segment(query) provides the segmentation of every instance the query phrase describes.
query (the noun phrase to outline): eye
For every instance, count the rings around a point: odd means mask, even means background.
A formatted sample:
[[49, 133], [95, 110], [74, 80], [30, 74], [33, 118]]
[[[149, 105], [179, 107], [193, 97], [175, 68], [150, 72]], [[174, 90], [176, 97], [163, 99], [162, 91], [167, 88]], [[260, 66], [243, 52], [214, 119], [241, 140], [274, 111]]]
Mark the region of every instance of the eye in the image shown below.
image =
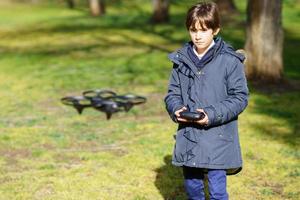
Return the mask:
[[205, 32], [209, 29], [201, 29], [198, 31]]

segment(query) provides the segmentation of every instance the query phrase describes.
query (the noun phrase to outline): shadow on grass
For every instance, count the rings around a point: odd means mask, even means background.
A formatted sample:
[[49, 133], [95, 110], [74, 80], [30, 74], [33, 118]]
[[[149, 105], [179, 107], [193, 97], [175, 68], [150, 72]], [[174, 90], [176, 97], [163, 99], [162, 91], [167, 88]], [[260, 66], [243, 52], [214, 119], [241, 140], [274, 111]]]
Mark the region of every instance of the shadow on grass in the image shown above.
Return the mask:
[[[165, 165], [155, 170], [157, 174], [156, 176], [155, 185], [158, 189], [165, 200], [186, 200], [187, 198], [185, 191], [184, 184], [184, 180], [183, 176], [182, 169], [181, 167], [176, 167], [171, 164], [171, 160], [172, 156], [168, 155], [164, 157], [164, 159]], [[204, 183], [205, 185], [205, 190], [206, 200], [209, 200], [208, 183], [207, 176], [205, 175]]]
[[[93, 17], [84, 11], [81, 16], [73, 16], [44, 20], [30, 26], [22, 27], [8, 33], [1, 34], [0, 37], [6, 39], [19, 37], [21, 34], [24, 38], [29, 37], [33, 37], [33, 38], [45, 35], [62, 34], [80, 34], [90, 32], [96, 37], [100, 37], [99, 43], [95, 44], [75, 46], [71, 44], [64, 46], [47, 45], [47, 47], [41, 46], [36, 46], [23, 49], [22, 54], [27, 56], [26, 54], [33, 55], [55, 55], [66, 54], [73, 51], [90, 51], [95, 48], [100, 47], [105, 49], [108, 46], [120, 46], [124, 45], [105, 40], [105, 36], [113, 34], [120, 35], [121, 33], [117, 30], [127, 30], [139, 32], [141, 36], [146, 35], [157, 36], [165, 40], [167, 44], [176, 44], [180, 45], [188, 41], [188, 34], [185, 28], [185, 11], [173, 13], [169, 23], [157, 25], [150, 23], [151, 15], [152, 14], [144, 10], [135, 3], [128, 3], [127, 1], [125, 8], [128, 10], [122, 10], [117, 14], [108, 14], [101, 17]], [[176, 49], [171, 50], [154, 42], [150, 43], [143, 43], [140, 39], [129, 36], [121, 35], [127, 42], [137, 46], [142, 46], [167, 53]], [[238, 37], [234, 37], [230, 32], [224, 32], [223, 36], [235, 46], [241, 47], [243, 40]], [[8, 53], [18, 52], [18, 49], [12, 48], [1, 47], [1, 52], [10, 52]], [[230, 26], [239, 26], [242, 30], [238, 20], [230, 20]], [[183, 6], [187, 4], [177, 1], [173, 3], [175, 4]], [[119, 4], [113, 4], [114, 8], [120, 6]], [[114, 31], [108, 33], [104, 31]]]
[[285, 29], [284, 32], [284, 41], [283, 58], [285, 75], [290, 78], [300, 80], [300, 51], [296, 50], [300, 45], [300, 38], [296, 33], [291, 31], [287, 29]]
[[[59, 19], [50, 19], [34, 25], [30, 27], [24, 27], [9, 33], [4, 38], [9, 38], [20, 37], [19, 35], [31, 37], [31, 33], [33, 38], [40, 35], [62, 34], [77, 33], [79, 34], [91, 31], [100, 43], [95, 44], [77, 45], [71, 44], [60, 46], [50, 45], [46, 47], [40, 46], [26, 48], [21, 50], [23, 56], [41, 55], [42, 56], [54, 56], [67, 54], [74, 51], [79, 51], [90, 52], [97, 48], [106, 49], [110, 47], [126, 46], [127, 45], [146, 47], [149, 50], [132, 56], [127, 56], [127, 65], [131, 65], [137, 59], [141, 57], [146, 56], [154, 50], [158, 51], [166, 55], [169, 51], [168, 48], [154, 42], [156, 41], [146, 43], [139, 39], [127, 34], [118, 33], [118, 30], [138, 31], [140, 36], [147, 35], [157, 36], [165, 40], [167, 44], [182, 44], [187, 40], [188, 36], [184, 26], [185, 13], [181, 12], [172, 15], [170, 23], [166, 24], [155, 25], [150, 23], [151, 14], [141, 10], [133, 13], [121, 13], [117, 15], [109, 14], [100, 18], [94, 18], [87, 15], [83, 15], [78, 17], [66, 17]], [[259, 100], [255, 102], [255, 112], [273, 117], [280, 120], [285, 120], [287, 124], [291, 127], [291, 133], [287, 134], [277, 133], [272, 126], [264, 126], [253, 124], [257, 129], [261, 129], [274, 140], [278, 140], [293, 146], [296, 146], [299, 139], [299, 129], [300, 109], [295, 102], [299, 101], [300, 93], [294, 93], [290, 96], [286, 94], [287, 88], [282, 89], [283, 93], [278, 94], [277, 86], [274, 86], [274, 91], [270, 92], [263, 91], [262, 94], [269, 100], [267, 104]], [[299, 67], [300, 63], [297, 49], [300, 39], [285, 29], [286, 36], [285, 39], [284, 64], [287, 65], [288, 75], [295, 78], [299, 77], [300, 72]], [[234, 47], [238, 48], [242, 47], [245, 39], [241, 37], [237, 37], [234, 32], [229, 31], [221, 33], [225, 40], [230, 42]], [[240, 29], [240, 32], [244, 32], [245, 25], [237, 16], [236, 22], [229, 24], [224, 24], [224, 29]], [[122, 42], [118, 42], [108, 39], [105, 34], [117, 34], [123, 38]], [[0, 51], [6, 54], [13, 54], [19, 50], [3, 46]], [[260, 92], [255, 88], [263, 88], [259, 85], [254, 87], [254, 93]], [[134, 74], [137, 76], [141, 75], [144, 71], [139, 74]]]
[[171, 163], [171, 155], [168, 155], [164, 157], [164, 159], [165, 165], [155, 170], [157, 174], [156, 176], [155, 185], [165, 200], [183, 200], [187, 199], [185, 193], [183, 183], [183, 177], [181, 168], [173, 166]]
[[296, 150], [299, 148], [300, 142], [300, 106], [298, 102], [300, 97], [300, 93], [299, 90], [295, 91], [294, 89], [287, 88], [283, 89], [279, 87], [273, 86], [259, 85], [252, 86], [254, 93], [258, 95], [258, 97], [254, 99], [254, 112], [261, 115], [267, 116], [268, 118], [262, 118], [265, 119], [271, 118], [277, 120], [273, 121], [259, 122], [256, 121], [250, 125], [254, 130], [259, 130], [259, 132], [263, 133], [263, 137], [268, 139], [277, 141], [286, 144]]

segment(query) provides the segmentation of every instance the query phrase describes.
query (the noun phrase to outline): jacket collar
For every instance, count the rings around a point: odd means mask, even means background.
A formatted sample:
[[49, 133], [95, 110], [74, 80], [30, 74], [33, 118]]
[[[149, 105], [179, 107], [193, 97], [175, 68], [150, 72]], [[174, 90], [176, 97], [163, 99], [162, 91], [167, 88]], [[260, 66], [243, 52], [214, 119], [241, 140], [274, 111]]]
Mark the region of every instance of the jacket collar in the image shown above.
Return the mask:
[[[176, 64], [179, 65], [182, 63], [188, 64], [187, 65], [195, 75], [198, 74], [198, 70], [196, 65], [195, 64], [191, 59], [188, 54], [188, 49], [191, 47], [192, 43], [193, 42], [189, 42], [185, 44], [184, 45], [184, 46], [176, 51], [172, 53], [168, 56], [171, 61]], [[222, 39], [220, 38], [216, 38], [215, 41], [215, 45], [213, 54], [213, 58], [220, 52], [224, 45], [222, 44], [224, 43]]]
[[[189, 42], [185, 44], [184, 45], [184, 46], [176, 51], [172, 53], [168, 56], [170, 60], [174, 63], [178, 65], [180, 65], [180, 63], [186, 63], [195, 74], [197, 74], [198, 71], [196, 66], [193, 62], [189, 57], [188, 53], [188, 49], [192, 43], [193, 42]], [[223, 53], [229, 54], [235, 57], [241, 61], [242, 63], [245, 59], [245, 56], [239, 53], [236, 53], [233, 48], [233, 47], [224, 42], [221, 37], [219, 37], [215, 39], [215, 45], [213, 55], [213, 59], [219, 54], [225, 54]]]

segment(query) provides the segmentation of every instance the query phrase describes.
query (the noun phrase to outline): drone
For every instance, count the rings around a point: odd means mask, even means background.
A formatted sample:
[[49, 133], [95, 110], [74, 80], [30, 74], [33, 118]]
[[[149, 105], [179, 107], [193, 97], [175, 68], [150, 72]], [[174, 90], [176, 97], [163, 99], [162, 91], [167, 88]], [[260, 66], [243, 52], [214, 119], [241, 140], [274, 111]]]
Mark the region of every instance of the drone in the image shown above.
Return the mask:
[[123, 111], [127, 112], [132, 109], [133, 106], [145, 103], [146, 99], [145, 97], [132, 94], [118, 95], [114, 92], [110, 90], [95, 89], [97, 90], [88, 90], [83, 92], [81, 96], [68, 96], [61, 98], [61, 102], [66, 105], [72, 106], [76, 109], [79, 114], [82, 114], [83, 110], [90, 107], [102, 112], [106, 113], [106, 119], [108, 120], [111, 118], [112, 114]]

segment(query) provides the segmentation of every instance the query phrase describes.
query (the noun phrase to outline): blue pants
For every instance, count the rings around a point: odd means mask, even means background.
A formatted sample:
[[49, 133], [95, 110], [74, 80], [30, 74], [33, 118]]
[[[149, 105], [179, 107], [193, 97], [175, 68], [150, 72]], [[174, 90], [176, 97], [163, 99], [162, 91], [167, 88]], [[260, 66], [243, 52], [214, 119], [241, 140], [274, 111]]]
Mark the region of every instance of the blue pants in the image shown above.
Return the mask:
[[[199, 168], [195, 168], [187, 167], [184, 166], [183, 168], [184, 180], [185, 178], [184, 183], [187, 195], [189, 200], [205, 200], [204, 185], [203, 178], [204, 180], [204, 174], [203, 170]], [[228, 200], [228, 194], [226, 190], [226, 170], [208, 169], [207, 175], [208, 179], [208, 184], [209, 190], [210, 200]]]

